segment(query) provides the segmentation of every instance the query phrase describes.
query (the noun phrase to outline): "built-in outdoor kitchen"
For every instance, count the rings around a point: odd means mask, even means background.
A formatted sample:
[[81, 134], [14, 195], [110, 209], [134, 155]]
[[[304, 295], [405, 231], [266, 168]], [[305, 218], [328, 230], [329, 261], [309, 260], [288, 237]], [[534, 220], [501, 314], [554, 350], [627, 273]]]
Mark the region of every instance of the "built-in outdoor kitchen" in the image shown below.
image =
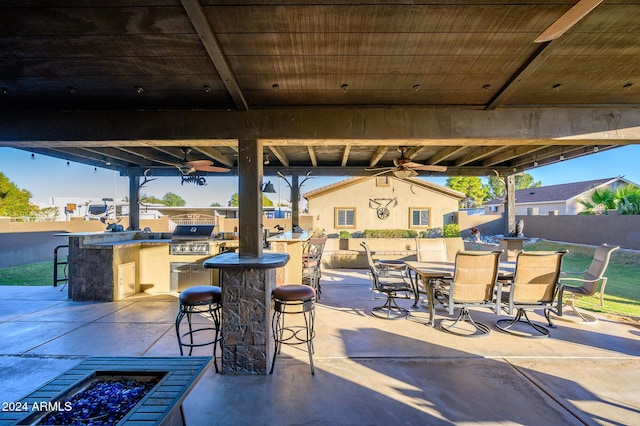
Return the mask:
[[219, 275], [217, 270], [203, 267], [203, 262], [221, 253], [236, 250], [238, 242], [232, 233], [214, 233], [214, 225], [178, 225], [173, 232], [136, 231], [72, 233], [58, 234], [69, 239], [69, 297], [75, 301], [115, 301], [139, 292], [144, 292], [154, 294], [175, 293], [191, 286], [200, 285], [218, 284]]

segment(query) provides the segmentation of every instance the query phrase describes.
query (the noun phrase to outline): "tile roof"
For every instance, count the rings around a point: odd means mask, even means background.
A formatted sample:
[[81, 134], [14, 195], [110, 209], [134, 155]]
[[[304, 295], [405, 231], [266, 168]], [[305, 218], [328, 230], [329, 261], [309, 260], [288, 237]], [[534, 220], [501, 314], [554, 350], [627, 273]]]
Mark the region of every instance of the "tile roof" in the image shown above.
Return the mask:
[[[586, 181], [563, 184], [544, 186], [533, 188], [520, 189], [515, 191], [516, 203], [521, 204], [559, 201], [565, 201], [576, 197], [593, 188], [597, 187], [620, 180], [626, 183], [632, 183], [621, 177], [613, 177]], [[502, 204], [502, 198], [496, 198], [485, 203], [485, 205], [491, 205]]]

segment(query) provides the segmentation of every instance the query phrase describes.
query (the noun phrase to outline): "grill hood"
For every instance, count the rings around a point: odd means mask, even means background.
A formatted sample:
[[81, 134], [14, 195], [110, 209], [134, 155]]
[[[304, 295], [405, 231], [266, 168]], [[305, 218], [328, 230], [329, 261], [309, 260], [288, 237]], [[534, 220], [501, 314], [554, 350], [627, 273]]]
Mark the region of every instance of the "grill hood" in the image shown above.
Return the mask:
[[188, 241], [207, 240], [211, 239], [211, 238], [215, 225], [178, 225], [173, 232], [172, 237], [172, 241]]

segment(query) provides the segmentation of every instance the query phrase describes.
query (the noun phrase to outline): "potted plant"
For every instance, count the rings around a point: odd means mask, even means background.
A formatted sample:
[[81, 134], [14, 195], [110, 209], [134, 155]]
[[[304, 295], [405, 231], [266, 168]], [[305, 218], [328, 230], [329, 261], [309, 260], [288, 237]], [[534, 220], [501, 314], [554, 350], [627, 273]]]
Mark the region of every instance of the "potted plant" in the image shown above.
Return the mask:
[[340, 238], [339, 249], [342, 250], [348, 250], [349, 246], [348, 245], [351, 235], [348, 231], [344, 230], [343, 230], [339, 232], [339, 240]]

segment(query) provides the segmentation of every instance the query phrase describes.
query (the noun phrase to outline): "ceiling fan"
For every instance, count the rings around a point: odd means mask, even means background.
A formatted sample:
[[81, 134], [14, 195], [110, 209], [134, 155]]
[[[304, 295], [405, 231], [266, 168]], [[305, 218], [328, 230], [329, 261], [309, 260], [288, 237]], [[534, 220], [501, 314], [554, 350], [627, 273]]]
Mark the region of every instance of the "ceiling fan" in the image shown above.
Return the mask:
[[214, 166], [212, 161], [203, 159], [199, 160], [188, 160], [188, 156], [191, 152], [191, 148], [180, 147], [184, 157], [182, 161], [175, 164], [175, 165], [183, 176], [188, 175], [197, 171], [208, 172], [217, 172], [222, 173], [230, 171], [230, 169], [222, 167]]
[[388, 167], [370, 168], [364, 169], [367, 171], [378, 171], [372, 176], [378, 176], [387, 173], [392, 173], [397, 177], [401, 179], [418, 176], [419, 175], [418, 171], [422, 171], [443, 172], [447, 170], [447, 166], [430, 165], [426, 165], [414, 162], [410, 158], [405, 156], [406, 146], [402, 146], [397, 149], [401, 153], [400, 157], [393, 160], [395, 166]]

